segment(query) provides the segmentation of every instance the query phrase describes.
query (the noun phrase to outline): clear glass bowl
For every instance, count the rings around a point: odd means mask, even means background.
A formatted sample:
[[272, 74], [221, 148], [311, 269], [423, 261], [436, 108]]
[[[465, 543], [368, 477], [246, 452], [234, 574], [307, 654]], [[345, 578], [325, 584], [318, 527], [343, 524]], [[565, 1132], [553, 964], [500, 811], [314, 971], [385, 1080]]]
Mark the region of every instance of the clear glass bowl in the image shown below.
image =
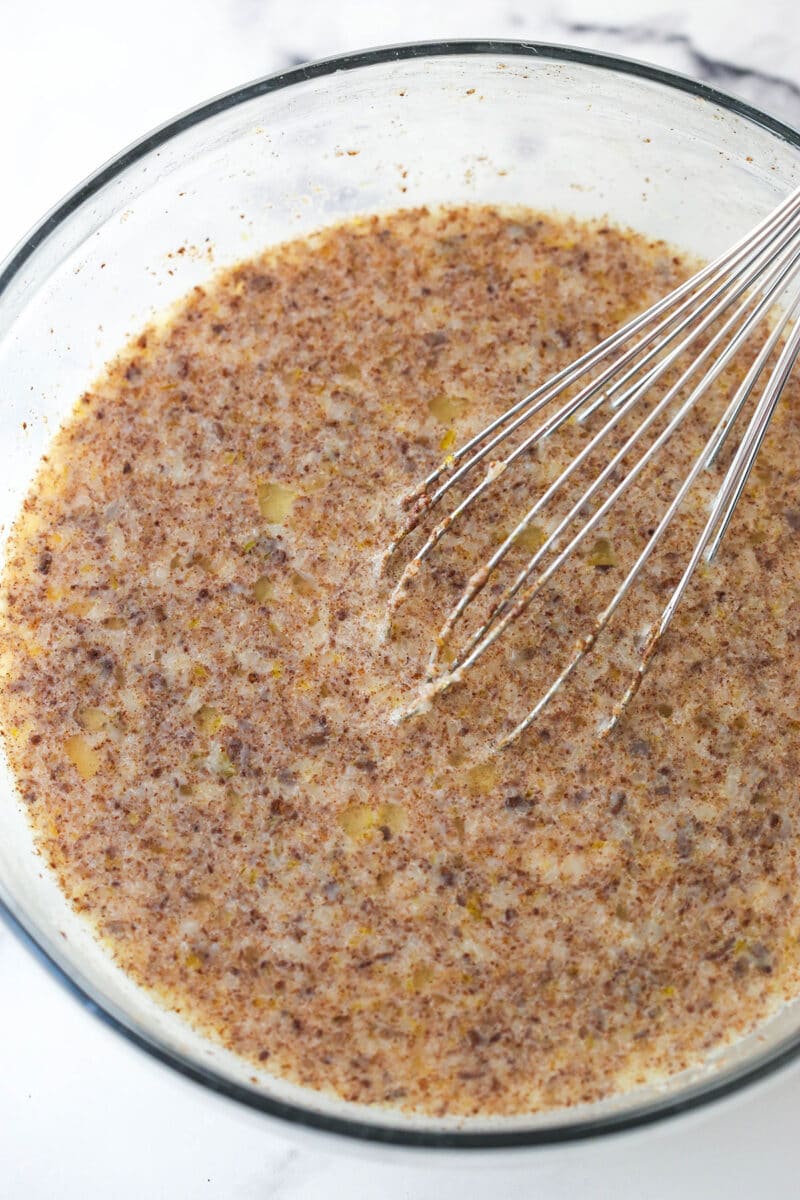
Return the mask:
[[[5, 450], [0, 512], [4, 538], [57, 423], [128, 336], [221, 266], [350, 214], [441, 202], [519, 203], [627, 224], [707, 258], [735, 240], [800, 181], [800, 135], [781, 123], [699, 83], [644, 65], [563, 47], [507, 42], [464, 42], [402, 46], [336, 58], [258, 81], [189, 112], [145, 137], [98, 171], [41, 221], [0, 270], [0, 373], [4, 393], [0, 429]], [[348, 1103], [270, 1078], [194, 1032], [123, 975], [69, 906], [33, 849], [31, 834], [6, 766], [0, 766], [0, 898], [10, 918], [81, 998], [139, 1046], [210, 1088], [289, 1121], [355, 1137], [415, 1146], [481, 1148], [563, 1142], [643, 1124], [720, 1096], [776, 1068], [800, 1052], [800, 1001], [693, 1072], [597, 1104], [511, 1119], [427, 1119]]]

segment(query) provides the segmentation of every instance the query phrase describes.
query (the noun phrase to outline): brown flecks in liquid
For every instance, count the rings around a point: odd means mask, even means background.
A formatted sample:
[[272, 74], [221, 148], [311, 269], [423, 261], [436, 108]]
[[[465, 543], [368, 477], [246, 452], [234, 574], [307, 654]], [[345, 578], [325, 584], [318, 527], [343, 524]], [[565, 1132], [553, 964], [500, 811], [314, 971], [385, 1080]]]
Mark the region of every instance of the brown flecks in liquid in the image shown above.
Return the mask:
[[[587, 1101], [682, 1068], [755, 1024], [798, 987], [796, 649], [800, 555], [796, 496], [797, 392], [787, 394], [717, 566], [699, 576], [620, 730], [600, 745], [594, 738], [594, 712], [624, 690], [638, 626], [632, 618], [567, 693], [511, 751], [485, 762], [486, 748], [525, 713], [582, 619], [591, 619], [680, 474], [680, 452], [669, 454], [617, 523], [604, 526], [575, 567], [465, 684], [451, 690], [424, 718], [395, 728], [386, 715], [412, 693], [447, 604], [571, 451], [568, 439], [522, 465], [418, 576], [386, 642], [377, 636], [392, 577], [377, 582], [375, 564], [400, 516], [396, 499], [490, 417], [673, 284], [687, 268], [669, 249], [617, 231], [490, 209], [461, 209], [360, 220], [241, 265], [193, 292], [168, 326], [144, 334], [94, 387], [59, 436], [15, 529], [5, 579], [3, 720], [8, 750], [41, 847], [77, 908], [95, 923], [125, 969], [234, 1050], [297, 1081], [355, 1099], [435, 1113], [510, 1113]], [[661, 605], [703, 512], [699, 504], [647, 580]], [[709, 429], [698, 417], [689, 441]]]

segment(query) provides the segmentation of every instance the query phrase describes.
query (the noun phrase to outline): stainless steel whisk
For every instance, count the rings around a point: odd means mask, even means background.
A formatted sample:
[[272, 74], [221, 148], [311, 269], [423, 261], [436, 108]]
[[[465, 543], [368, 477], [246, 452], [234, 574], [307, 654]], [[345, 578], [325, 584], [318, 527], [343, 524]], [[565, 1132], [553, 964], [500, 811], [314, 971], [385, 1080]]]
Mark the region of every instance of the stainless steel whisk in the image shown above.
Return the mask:
[[[471, 577], [435, 639], [426, 682], [417, 701], [396, 715], [401, 719], [425, 710], [433, 698], [461, 679], [524, 611], [639, 476], [762, 322], [766, 321], [767, 335], [742, 381], [632, 567], [587, 634], [578, 639], [565, 666], [528, 713], [498, 744], [502, 749], [528, 729], [590, 650], [636, 582], [699, 474], [712, 465], [735, 427], [741, 430], [740, 440], [682, 575], [661, 614], [645, 638], [636, 674], [604, 726], [605, 732], [615, 724], [635, 693], [702, 557], [713, 560], [742, 493], [774, 411], [800, 350], [800, 187], [746, 236], [662, 299], [524, 397], [449, 456], [401, 503], [407, 514], [382, 558], [384, 568], [408, 535], [458, 484], [488, 460], [482, 479], [434, 528], [404, 569], [389, 601], [390, 614], [397, 608], [422, 564], [462, 516], [515, 462], [571, 419], [583, 422], [605, 405], [609, 415], [597, 432], [534, 503], [494, 553]], [[442, 649], [517, 540], [634, 407], [643, 404], [655, 383], [706, 333], [710, 338], [579, 496], [444, 669], [439, 664]], [[691, 389], [664, 428], [628, 468], [599, 507], [572, 532], [572, 526], [653, 425], [691, 384]], [[747, 422], [736, 423], [782, 338], [783, 343]], [[503, 445], [541, 412], [541, 422], [514, 444]], [[775, 319], [775, 303], [784, 292], [788, 298]], [[547, 416], [543, 411], [557, 400], [563, 401]], [[580, 383], [577, 392], [564, 401], [564, 394]]]

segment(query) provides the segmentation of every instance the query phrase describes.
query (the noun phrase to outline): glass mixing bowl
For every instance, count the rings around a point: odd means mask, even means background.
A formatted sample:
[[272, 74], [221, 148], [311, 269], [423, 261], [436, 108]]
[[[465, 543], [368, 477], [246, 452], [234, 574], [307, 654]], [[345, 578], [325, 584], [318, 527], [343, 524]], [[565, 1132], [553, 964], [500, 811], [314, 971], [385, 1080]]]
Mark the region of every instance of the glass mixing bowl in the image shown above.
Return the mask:
[[[186, 113], [118, 155], [45, 217], [0, 269], [0, 431], [5, 449], [0, 514], [4, 539], [55, 427], [126, 338], [223, 265], [351, 214], [441, 202], [518, 203], [626, 224], [708, 259], [738, 237], [800, 181], [800, 134], [746, 105], [694, 81], [642, 64], [562, 47], [508, 42], [461, 42], [401, 46], [331, 59], [255, 82]], [[125, 977], [65, 900], [37, 853], [7, 765], [0, 766], [0, 898], [10, 918], [85, 1002], [141, 1047], [212, 1089], [289, 1121], [354, 1137], [415, 1146], [478, 1148], [563, 1142], [646, 1123], [713, 1099], [777, 1068], [800, 1052], [800, 1001], [784, 1009], [754, 1034], [717, 1053], [700, 1068], [596, 1104], [516, 1118], [426, 1119], [337, 1100], [268, 1076], [198, 1034]]]

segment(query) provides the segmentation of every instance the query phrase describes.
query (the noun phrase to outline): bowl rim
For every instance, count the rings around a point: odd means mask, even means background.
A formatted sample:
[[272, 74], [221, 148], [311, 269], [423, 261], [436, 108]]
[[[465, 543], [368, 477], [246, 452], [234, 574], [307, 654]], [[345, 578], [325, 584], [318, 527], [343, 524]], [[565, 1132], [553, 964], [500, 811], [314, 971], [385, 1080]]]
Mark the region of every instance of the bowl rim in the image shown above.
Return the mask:
[[[296, 1103], [279, 1100], [235, 1082], [144, 1035], [88, 981], [76, 978], [54, 946], [45, 946], [35, 926], [7, 892], [0, 877], [0, 917], [55, 978], [88, 1010], [134, 1045], [191, 1080], [227, 1098], [295, 1126], [370, 1143], [407, 1148], [469, 1151], [554, 1146], [637, 1129], [711, 1104], [771, 1075], [800, 1057], [800, 1029], [718, 1081], [708, 1080], [689, 1086], [682, 1094], [652, 1100], [638, 1109], [567, 1121], [555, 1126], [534, 1129], [462, 1130], [457, 1128], [433, 1130], [398, 1124], [373, 1124], [363, 1120], [320, 1112]], [[800, 131], [739, 98], [681, 73], [626, 57], [554, 43], [488, 38], [401, 43], [332, 56], [260, 77], [191, 108], [137, 139], [87, 177], [43, 216], [0, 263], [0, 299], [37, 249], [56, 229], [98, 191], [133, 164], [184, 131], [220, 113], [258, 97], [327, 75], [396, 61], [449, 56], [491, 55], [578, 64], [634, 76], [699, 98], [743, 118], [800, 151]]]

